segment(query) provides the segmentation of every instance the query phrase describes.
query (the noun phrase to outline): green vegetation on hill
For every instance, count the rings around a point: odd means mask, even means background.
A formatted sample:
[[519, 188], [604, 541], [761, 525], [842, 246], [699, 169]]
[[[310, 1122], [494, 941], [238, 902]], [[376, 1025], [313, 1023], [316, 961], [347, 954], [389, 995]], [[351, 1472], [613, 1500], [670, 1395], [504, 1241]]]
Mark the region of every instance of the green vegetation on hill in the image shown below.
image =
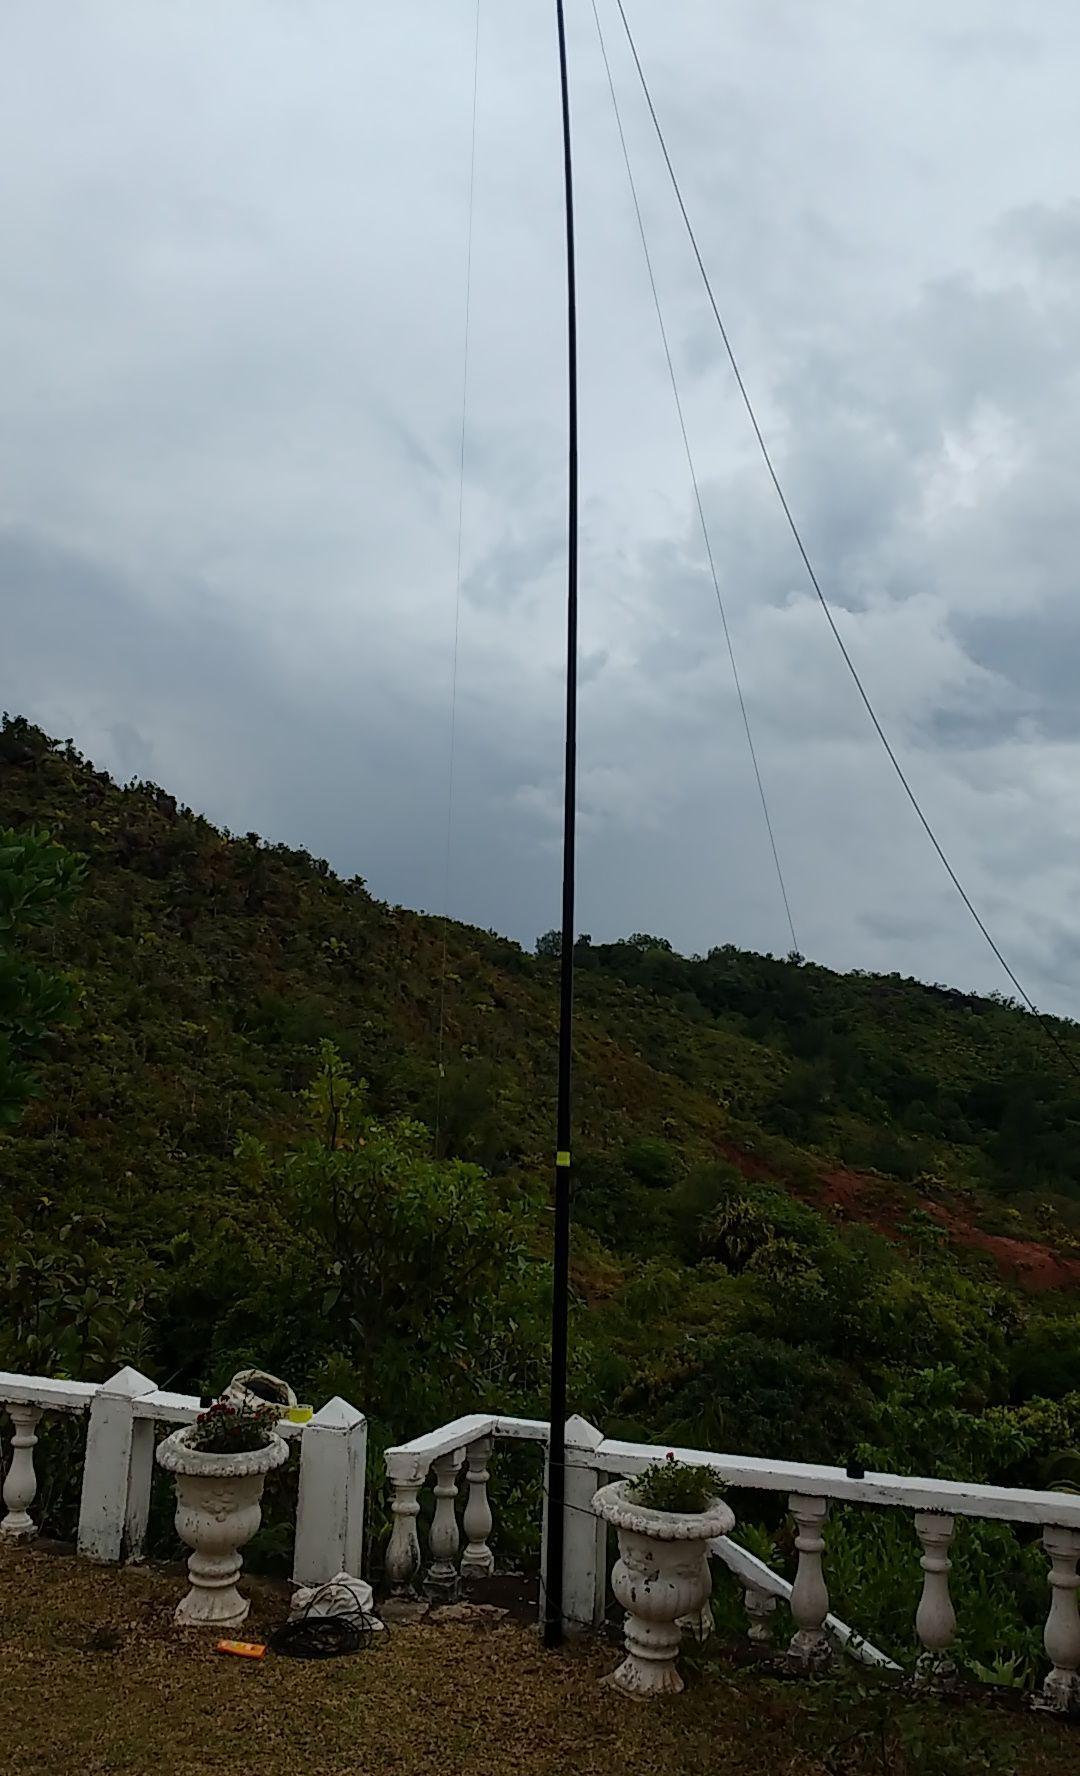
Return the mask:
[[[533, 957], [502, 937], [384, 905], [301, 850], [222, 833], [153, 784], [120, 786], [19, 718], [0, 729], [0, 893], [0, 1065], [20, 1068], [21, 1121], [0, 1137], [0, 1366], [99, 1377], [130, 1360], [166, 1384], [201, 1392], [251, 1360], [285, 1373], [306, 1398], [338, 1390], [364, 1406], [383, 1445], [485, 1404], [536, 1413], [544, 1410], [557, 970], [550, 937]], [[575, 1409], [630, 1437], [1014, 1483], [1068, 1479], [1080, 1439], [1080, 1084], [1026, 1013], [1002, 1000], [718, 948], [692, 960], [638, 934], [619, 944], [580, 942], [572, 1396]], [[910, 1642], [917, 1567], [871, 1514], [840, 1514], [831, 1537], [852, 1619], [895, 1649]], [[1046, 1587], [1038, 1549], [973, 1527], [957, 1563], [989, 1588], [963, 1650], [986, 1663], [1016, 1646], [1018, 1609], [1032, 1655]], [[42, 887], [39, 918], [3, 923], [18, 870]], [[16, 976], [39, 1000], [35, 1019], [12, 1013]], [[790, 1554], [779, 1510], [757, 1532]], [[1080, 1057], [1077, 1027], [1058, 1022], [1060, 1041]]]
[[0, 1127], [17, 1124], [27, 1101], [37, 1090], [32, 1064], [44, 1054], [49, 1038], [70, 1007], [71, 985], [59, 974], [38, 965], [25, 954], [25, 934], [33, 927], [47, 923], [51, 915], [68, 901], [82, 874], [80, 861], [31, 827], [20, 832], [0, 827]]

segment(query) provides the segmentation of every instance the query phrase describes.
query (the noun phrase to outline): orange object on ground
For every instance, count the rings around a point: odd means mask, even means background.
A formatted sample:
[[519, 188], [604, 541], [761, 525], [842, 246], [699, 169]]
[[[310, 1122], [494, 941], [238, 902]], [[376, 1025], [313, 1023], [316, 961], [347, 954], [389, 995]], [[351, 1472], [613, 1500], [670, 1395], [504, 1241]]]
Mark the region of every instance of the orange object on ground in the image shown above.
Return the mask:
[[264, 1657], [267, 1650], [266, 1644], [252, 1643], [247, 1643], [239, 1641], [222, 1640], [216, 1643], [216, 1651], [247, 1658], [260, 1659]]

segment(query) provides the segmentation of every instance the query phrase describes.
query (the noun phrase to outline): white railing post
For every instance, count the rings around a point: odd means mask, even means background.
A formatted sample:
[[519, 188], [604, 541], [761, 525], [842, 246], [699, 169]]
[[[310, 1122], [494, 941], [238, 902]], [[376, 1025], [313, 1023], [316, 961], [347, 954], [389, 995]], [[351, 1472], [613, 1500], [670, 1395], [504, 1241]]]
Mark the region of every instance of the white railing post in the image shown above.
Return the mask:
[[823, 1667], [831, 1659], [831, 1648], [823, 1625], [829, 1612], [828, 1592], [822, 1569], [822, 1554], [824, 1550], [824, 1526], [828, 1512], [828, 1499], [792, 1494], [789, 1498], [789, 1507], [798, 1527], [795, 1545], [799, 1555], [797, 1571], [789, 1604], [797, 1628], [788, 1650], [788, 1659], [793, 1668], [802, 1672]]
[[1046, 1679], [1036, 1705], [1059, 1714], [1080, 1707], [1080, 1616], [1077, 1599], [1080, 1577], [1077, 1573], [1077, 1563], [1080, 1558], [1080, 1531], [1047, 1526], [1043, 1535], [1043, 1547], [1051, 1562], [1049, 1581], [1052, 1588], [1052, 1601], [1044, 1633], [1045, 1650], [1052, 1667]]
[[493, 1438], [487, 1435], [468, 1446], [466, 1480], [468, 1495], [463, 1516], [463, 1526], [467, 1542], [460, 1569], [462, 1576], [488, 1576], [494, 1571], [495, 1560], [487, 1541], [494, 1526], [487, 1487], [490, 1477], [488, 1465], [493, 1447]]
[[141, 1558], [148, 1519], [154, 1455], [153, 1420], [134, 1418], [134, 1400], [155, 1390], [152, 1382], [133, 1368], [125, 1367], [99, 1389], [90, 1408], [77, 1539], [78, 1554], [101, 1563]]
[[748, 1638], [751, 1644], [757, 1646], [770, 1645], [772, 1638], [772, 1621], [777, 1605], [777, 1597], [752, 1586], [744, 1588], [743, 1601], [749, 1619]]
[[429, 1546], [432, 1559], [425, 1579], [424, 1590], [431, 1600], [452, 1601], [459, 1592], [459, 1578], [457, 1564], [460, 1539], [456, 1511], [457, 1475], [465, 1459], [465, 1449], [461, 1448], [436, 1457], [432, 1465], [436, 1476], [434, 1488], [435, 1508], [430, 1530]]
[[42, 1410], [26, 1404], [8, 1403], [6, 1409], [13, 1426], [10, 1462], [3, 1486], [3, 1496], [6, 1512], [0, 1524], [0, 1534], [10, 1541], [26, 1541], [37, 1535], [39, 1529], [28, 1512], [38, 1490], [33, 1452], [37, 1442], [36, 1429]]
[[951, 1514], [919, 1512], [915, 1515], [914, 1526], [923, 1550], [920, 1563], [924, 1574], [922, 1593], [916, 1616], [916, 1632], [924, 1650], [917, 1663], [915, 1682], [922, 1687], [947, 1687], [955, 1678], [955, 1666], [948, 1653], [956, 1634], [956, 1617], [951, 1599], [948, 1576], [951, 1568], [948, 1552], [955, 1531], [955, 1519]]
[[[577, 1414], [567, 1420], [565, 1431], [563, 1598], [563, 1631], [567, 1636], [580, 1635], [602, 1624], [606, 1607], [607, 1567], [607, 1524], [592, 1511], [592, 1497], [607, 1479], [606, 1473], [596, 1465], [595, 1451], [603, 1441], [602, 1433]], [[541, 1574], [546, 1570], [546, 1507], [543, 1519]], [[541, 1582], [540, 1621], [545, 1619], [546, 1600]], [[545, 1505], [549, 1482], [549, 1464], [545, 1461]]]
[[331, 1398], [305, 1425], [300, 1438], [300, 1463], [293, 1571], [294, 1583], [306, 1586], [324, 1584], [343, 1571], [359, 1579], [362, 1565], [367, 1439], [367, 1424], [364, 1415], [340, 1397]]

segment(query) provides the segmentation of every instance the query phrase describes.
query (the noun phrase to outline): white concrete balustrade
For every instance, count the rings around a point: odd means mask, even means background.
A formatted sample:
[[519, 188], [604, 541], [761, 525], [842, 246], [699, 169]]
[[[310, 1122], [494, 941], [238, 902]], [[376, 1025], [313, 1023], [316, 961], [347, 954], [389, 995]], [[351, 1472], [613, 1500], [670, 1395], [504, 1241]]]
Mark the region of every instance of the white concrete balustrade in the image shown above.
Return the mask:
[[[890, 1667], [894, 1662], [833, 1615], [828, 1594], [828, 1516], [832, 1504], [855, 1504], [910, 1513], [913, 1559], [922, 1566], [922, 1589], [913, 1627], [921, 1650], [915, 1682], [942, 1688], [952, 1680], [957, 1621], [949, 1586], [950, 1551], [960, 1518], [986, 1519], [1039, 1528], [1048, 1564], [1048, 1610], [1044, 1638], [1048, 1667], [1037, 1705], [1056, 1713], [1080, 1710], [1080, 1496], [984, 1486], [888, 1474], [850, 1477], [844, 1469], [675, 1447], [676, 1460], [719, 1470], [729, 1488], [783, 1494], [795, 1523], [797, 1563], [793, 1584], [727, 1536], [710, 1543], [710, 1554], [729, 1570], [742, 1591], [751, 1643], [769, 1645], [777, 1600], [787, 1601], [796, 1628], [787, 1653], [793, 1672], [820, 1670], [840, 1644], [866, 1664]], [[137, 1560], [143, 1555], [154, 1469], [155, 1425], [192, 1423], [201, 1409], [198, 1399], [158, 1389], [135, 1369], [125, 1368], [103, 1385], [0, 1373], [0, 1402], [11, 1425], [4, 1467], [0, 1538], [19, 1543], [35, 1535], [36, 1445], [43, 1414], [86, 1418], [87, 1432], [78, 1531], [78, 1551], [96, 1561]], [[546, 1459], [547, 1424], [534, 1419], [474, 1413], [385, 1452], [393, 1521], [384, 1567], [391, 1598], [406, 1611], [425, 1595], [443, 1601], [456, 1595], [461, 1576], [484, 1576], [493, 1572], [491, 1476], [501, 1443], [530, 1444]], [[302, 1426], [282, 1419], [278, 1432], [300, 1448], [293, 1579], [310, 1586], [344, 1571], [362, 1575], [367, 1425], [362, 1412], [335, 1397]], [[610, 1439], [576, 1416], [566, 1426], [563, 1606], [566, 1632], [583, 1633], [603, 1622], [608, 1604], [607, 1528], [592, 1509], [593, 1494], [609, 1480], [634, 1476], [669, 1452], [663, 1447]], [[434, 1502], [424, 1555], [420, 1539], [421, 1495], [431, 1482]]]
[[[1048, 1562], [1049, 1604], [1044, 1641], [1050, 1669], [1036, 1701], [1055, 1713], [1080, 1709], [1080, 1497], [1062, 1493], [994, 1487], [889, 1474], [848, 1475], [845, 1469], [674, 1447], [676, 1460], [719, 1470], [729, 1488], [783, 1493], [795, 1523], [798, 1560], [793, 1584], [726, 1536], [712, 1543], [709, 1551], [739, 1580], [753, 1645], [769, 1644], [777, 1599], [787, 1600], [796, 1627], [787, 1656], [794, 1673], [822, 1669], [840, 1644], [865, 1664], [898, 1669], [893, 1660], [831, 1614], [828, 1593], [828, 1514], [834, 1502], [902, 1510], [911, 1514], [913, 1561], [919, 1557], [924, 1582], [914, 1625], [921, 1650], [914, 1679], [921, 1686], [946, 1687], [955, 1675], [951, 1652], [958, 1626], [949, 1587], [950, 1550], [959, 1517], [1039, 1526]], [[547, 1445], [547, 1425], [541, 1421], [473, 1415], [386, 1452], [394, 1527], [386, 1554], [386, 1573], [393, 1595], [408, 1602], [425, 1589], [441, 1598], [453, 1592], [457, 1572], [489, 1571], [492, 1510], [488, 1489], [492, 1448], [502, 1439]], [[591, 1510], [592, 1495], [610, 1479], [634, 1476], [669, 1452], [664, 1448], [606, 1438], [578, 1417], [566, 1424], [564, 1630], [579, 1633], [602, 1622], [607, 1606], [607, 1552], [604, 1526]], [[417, 1525], [421, 1493], [432, 1471], [437, 1476], [426, 1581]], [[469, 1494], [463, 1523], [469, 1546], [460, 1564], [455, 1495], [463, 1468]]]
[[[546, 1444], [548, 1426], [542, 1421], [470, 1414], [386, 1452], [386, 1467], [391, 1490], [392, 1529], [385, 1555], [385, 1574], [393, 1607], [404, 1613], [424, 1595], [439, 1602], [449, 1601], [458, 1593], [460, 1575], [485, 1576], [494, 1570], [494, 1557], [487, 1542], [494, 1523], [488, 1494], [489, 1462], [496, 1438]], [[420, 1495], [432, 1472], [434, 1507], [428, 1538], [430, 1559], [425, 1568], [417, 1526], [420, 1513]], [[456, 1504], [463, 1469], [466, 1495], [462, 1521], [467, 1545], [459, 1560], [461, 1539]]]
[[[155, 1424], [179, 1425], [193, 1422], [201, 1410], [198, 1398], [159, 1390], [150, 1379], [128, 1367], [102, 1385], [0, 1372], [0, 1401], [13, 1427], [3, 1486], [5, 1514], [0, 1523], [0, 1538], [27, 1541], [38, 1532], [32, 1511], [38, 1487], [34, 1456], [39, 1421], [46, 1412], [88, 1419], [78, 1530], [78, 1553], [95, 1561], [139, 1560], [143, 1554], [154, 1470]], [[359, 1576], [362, 1557], [367, 1428], [362, 1412], [335, 1397], [303, 1425], [283, 1419], [276, 1428], [283, 1437], [299, 1445], [299, 1475], [293, 1575], [298, 1584], [319, 1584], [346, 1570]]]

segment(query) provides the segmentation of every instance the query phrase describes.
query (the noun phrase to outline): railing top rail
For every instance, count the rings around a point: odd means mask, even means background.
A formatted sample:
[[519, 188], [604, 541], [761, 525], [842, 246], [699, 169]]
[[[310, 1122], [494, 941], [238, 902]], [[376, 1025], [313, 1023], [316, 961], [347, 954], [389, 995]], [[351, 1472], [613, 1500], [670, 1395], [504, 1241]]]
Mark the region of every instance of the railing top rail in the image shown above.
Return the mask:
[[[80, 1413], [88, 1411], [98, 1394], [109, 1390], [111, 1383], [92, 1383], [0, 1371], [0, 1409], [7, 1403], [40, 1407], [44, 1410]], [[202, 1408], [198, 1397], [152, 1388], [131, 1397], [132, 1411], [137, 1418], [147, 1418], [180, 1425], [194, 1422]], [[305, 1425], [282, 1418], [276, 1428], [281, 1436], [291, 1439], [301, 1435]]]
[[[1080, 1530], [1080, 1495], [872, 1472], [856, 1480], [841, 1468], [677, 1447], [670, 1451], [679, 1461], [718, 1468], [730, 1486], [865, 1504], [1045, 1526], [1053, 1525]], [[386, 1467], [392, 1480], [423, 1481], [433, 1461], [486, 1436], [546, 1443], [548, 1433], [547, 1421], [473, 1413], [386, 1451]], [[667, 1447], [605, 1438], [588, 1451], [590, 1466], [613, 1475], [634, 1475], [669, 1452]]]
[[472, 1443], [489, 1436], [513, 1440], [546, 1443], [550, 1429], [546, 1421], [509, 1416], [473, 1414], [463, 1416], [406, 1443], [388, 1449], [385, 1454], [387, 1472], [392, 1479], [400, 1481], [423, 1480], [433, 1462], [441, 1456], [465, 1449]]
[[[851, 1502], [1006, 1521], [1080, 1529], [1080, 1496], [891, 1474], [869, 1473], [859, 1480], [848, 1476], [844, 1469], [815, 1464], [788, 1462], [675, 1447], [669, 1450], [679, 1462], [716, 1467], [730, 1486], [784, 1492]], [[668, 1447], [605, 1439], [595, 1451], [596, 1469], [618, 1475], [634, 1475], [669, 1452]]]
[[548, 1421], [517, 1417], [500, 1416], [495, 1422], [494, 1434], [498, 1437], [510, 1440], [533, 1441], [546, 1444], [549, 1438], [550, 1425]]
[[87, 1411], [99, 1390], [98, 1384], [23, 1375], [10, 1372], [0, 1372], [0, 1405], [8, 1403], [38, 1406], [46, 1410], [77, 1412]]
[[[164, 1390], [155, 1389], [137, 1397], [132, 1402], [134, 1416], [180, 1425], [193, 1423], [203, 1409], [198, 1396], [190, 1396]], [[301, 1434], [304, 1428], [303, 1424], [282, 1418], [275, 1427], [279, 1435], [287, 1439], [295, 1438]]]

